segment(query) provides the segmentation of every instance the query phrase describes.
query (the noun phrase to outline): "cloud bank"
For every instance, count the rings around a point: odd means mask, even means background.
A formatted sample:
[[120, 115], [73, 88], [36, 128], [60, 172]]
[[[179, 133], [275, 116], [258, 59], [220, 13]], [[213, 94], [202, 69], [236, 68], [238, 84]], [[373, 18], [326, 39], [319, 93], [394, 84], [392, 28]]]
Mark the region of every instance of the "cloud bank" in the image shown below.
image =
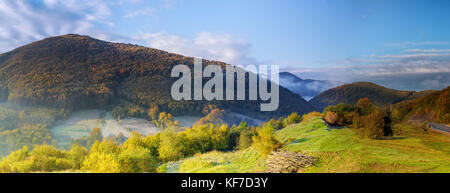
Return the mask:
[[404, 51], [406, 54], [390, 55], [383, 55], [379, 56], [373, 55], [365, 58], [347, 59], [347, 65], [335, 65], [330, 67], [316, 68], [290, 68], [284, 69], [297, 74], [302, 77], [312, 77], [344, 81], [348, 83], [356, 81], [370, 81], [392, 88], [407, 90], [427, 90], [442, 89], [450, 85], [450, 54], [449, 49], [443, 49], [439, 50], [433, 49], [409, 49]]

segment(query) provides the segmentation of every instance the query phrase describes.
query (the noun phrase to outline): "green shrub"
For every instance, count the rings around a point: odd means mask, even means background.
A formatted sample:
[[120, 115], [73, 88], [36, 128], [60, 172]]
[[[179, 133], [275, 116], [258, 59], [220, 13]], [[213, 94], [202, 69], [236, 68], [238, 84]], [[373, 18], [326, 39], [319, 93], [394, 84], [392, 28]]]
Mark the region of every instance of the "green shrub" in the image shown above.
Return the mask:
[[325, 107], [324, 114], [326, 119], [328, 116], [328, 120], [330, 124], [335, 125], [343, 126], [352, 124], [353, 117], [353, 113], [356, 109], [355, 106], [342, 103], [339, 104], [335, 106], [330, 106], [326, 108]]
[[276, 139], [274, 133], [274, 129], [272, 126], [268, 125], [257, 129], [257, 135], [256, 135], [252, 137], [253, 143], [253, 144], [263, 155], [267, 155], [271, 153], [273, 151], [281, 147], [281, 143]]
[[74, 146], [68, 151], [63, 151], [59, 150], [54, 147], [47, 145], [36, 145], [34, 149], [30, 151], [26, 145], [21, 149], [13, 152], [5, 158], [0, 162], [0, 172], [26, 173], [33, 172], [52, 172], [56, 171], [77, 170], [81, 168], [81, 162], [83, 162], [84, 158], [88, 153], [87, 149], [79, 146]]
[[295, 112], [294, 112], [285, 119], [286, 125], [296, 124], [301, 122], [302, 121], [302, 117], [297, 114], [299, 113]]
[[164, 162], [175, 161], [180, 159], [184, 157], [184, 154], [185, 150], [183, 145], [182, 138], [177, 136], [178, 135], [170, 131], [165, 131], [161, 133], [160, 138], [160, 145], [159, 143], [158, 151], [159, 159]]
[[253, 141], [252, 142], [252, 138], [254, 135], [255, 134], [249, 131], [245, 131], [240, 133], [238, 144], [238, 148], [239, 150], [243, 150], [246, 149], [252, 145]]
[[118, 144], [113, 140], [105, 140], [101, 142], [97, 141], [92, 145], [89, 155], [83, 162], [82, 170], [90, 172], [99, 173], [120, 173], [120, 164], [118, 160], [117, 156], [120, 151]]
[[24, 125], [23, 127], [11, 130], [4, 130], [0, 131], [0, 157], [7, 154], [12, 151], [20, 149], [24, 146], [34, 147], [34, 145], [49, 144], [55, 145], [57, 143], [55, 139], [53, 139], [51, 133], [50, 129], [48, 129], [46, 125], [39, 124], [35, 125]]
[[146, 173], [151, 172], [155, 172], [157, 167], [158, 167], [159, 162], [158, 162], [157, 158], [152, 156], [149, 150], [141, 146], [127, 146], [127, 148], [121, 148], [121, 150], [118, 156], [118, 158], [120, 166], [120, 171], [124, 173], [139, 173], [144, 172]]

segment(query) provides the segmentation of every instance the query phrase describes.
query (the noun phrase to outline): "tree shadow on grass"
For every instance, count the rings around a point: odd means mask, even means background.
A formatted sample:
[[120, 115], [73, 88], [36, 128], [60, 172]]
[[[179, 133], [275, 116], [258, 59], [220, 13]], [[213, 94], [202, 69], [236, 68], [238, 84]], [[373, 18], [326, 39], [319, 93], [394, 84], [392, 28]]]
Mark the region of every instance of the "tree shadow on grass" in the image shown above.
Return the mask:
[[305, 142], [309, 140], [308, 138], [304, 138], [300, 139], [297, 139], [291, 142], [291, 144], [301, 143]]
[[343, 129], [348, 127], [342, 126], [334, 126], [328, 125], [327, 131], [336, 130], [338, 130]]
[[402, 137], [396, 136], [398, 137], [393, 136], [395, 137], [385, 137], [381, 139], [384, 140], [400, 140], [408, 138], [406, 137]]

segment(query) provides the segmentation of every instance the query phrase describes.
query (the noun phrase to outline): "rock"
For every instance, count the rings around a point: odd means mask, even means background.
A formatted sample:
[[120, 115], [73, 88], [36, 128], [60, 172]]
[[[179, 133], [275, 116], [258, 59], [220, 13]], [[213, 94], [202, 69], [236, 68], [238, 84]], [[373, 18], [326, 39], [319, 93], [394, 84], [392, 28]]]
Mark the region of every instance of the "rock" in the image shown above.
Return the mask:
[[330, 112], [330, 111], [326, 113], [325, 120], [329, 125], [335, 125], [338, 120], [339, 117], [338, 116], [336, 113], [332, 112]]
[[302, 172], [305, 167], [311, 166], [314, 164], [315, 158], [314, 158], [310, 156], [299, 153], [292, 152], [281, 150], [283, 151], [272, 152], [274, 153], [270, 154], [267, 160], [266, 164], [267, 168], [266, 172], [269, 173], [289, 173]]

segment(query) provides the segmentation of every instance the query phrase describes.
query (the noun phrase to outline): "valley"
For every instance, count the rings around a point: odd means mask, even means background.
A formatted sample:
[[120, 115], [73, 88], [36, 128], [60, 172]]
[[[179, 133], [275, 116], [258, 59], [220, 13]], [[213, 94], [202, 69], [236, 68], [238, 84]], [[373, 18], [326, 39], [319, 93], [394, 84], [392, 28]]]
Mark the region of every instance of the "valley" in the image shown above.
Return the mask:
[[85, 110], [72, 113], [68, 119], [64, 120], [58, 120], [50, 130], [53, 136], [58, 142], [58, 146], [66, 149], [70, 148], [71, 141], [74, 140], [89, 136], [93, 128], [98, 128], [101, 130], [104, 137], [114, 137], [120, 134], [120, 133], [126, 137], [129, 137], [131, 132], [134, 131], [146, 135], [152, 135], [162, 131], [145, 119], [139, 118], [128, 118], [124, 119], [120, 122], [113, 118], [110, 112], [98, 109], [96, 110]]
[[[447, 135], [436, 132], [432, 129], [450, 123], [450, 87], [441, 90], [409, 91], [392, 89], [370, 82], [356, 82], [346, 84], [336, 81], [302, 79], [290, 73], [279, 73], [284, 77], [279, 88], [279, 107], [276, 111], [261, 112], [259, 107], [263, 100], [218, 100], [178, 101], [171, 98], [170, 87], [176, 80], [171, 77], [171, 69], [177, 64], [185, 64], [187, 68], [193, 68], [194, 58], [136, 45], [113, 43], [75, 34], [68, 34], [44, 39], [15, 49], [0, 56], [0, 172], [13, 173], [48, 172], [76, 173], [80, 172], [97, 173], [211, 173], [306, 172], [317, 173], [332, 172], [336, 173], [409, 172], [450, 172], [450, 142]], [[285, 170], [267, 168], [282, 161], [296, 164]], [[223, 62], [203, 60], [205, 66], [216, 64], [222, 69], [229, 65]], [[247, 80], [243, 88], [256, 87]]]
[[[100, 109], [94, 109], [71, 112], [68, 116], [60, 116], [56, 109], [41, 107], [37, 108], [11, 104], [12, 103], [0, 103], [0, 128], [4, 129], [13, 128], [20, 128], [28, 125], [41, 124], [46, 126], [56, 144], [57, 147], [64, 149], [69, 149], [74, 141], [89, 136], [91, 132], [94, 128], [99, 128], [103, 137], [116, 137], [120, 134], [128, 138], [133, 131], [144, 135], [153, 135], [162, 131], [162, 129], [155, 126], [152, 122], [147, 119], [135, 117], [128, 117], [118, 120], [112, 116], [111, 111]], [[202, 117], [196, 116], [175, 116], [174, 119], [180, 123], [182, 128], [186, 128], [190, 127]]]

